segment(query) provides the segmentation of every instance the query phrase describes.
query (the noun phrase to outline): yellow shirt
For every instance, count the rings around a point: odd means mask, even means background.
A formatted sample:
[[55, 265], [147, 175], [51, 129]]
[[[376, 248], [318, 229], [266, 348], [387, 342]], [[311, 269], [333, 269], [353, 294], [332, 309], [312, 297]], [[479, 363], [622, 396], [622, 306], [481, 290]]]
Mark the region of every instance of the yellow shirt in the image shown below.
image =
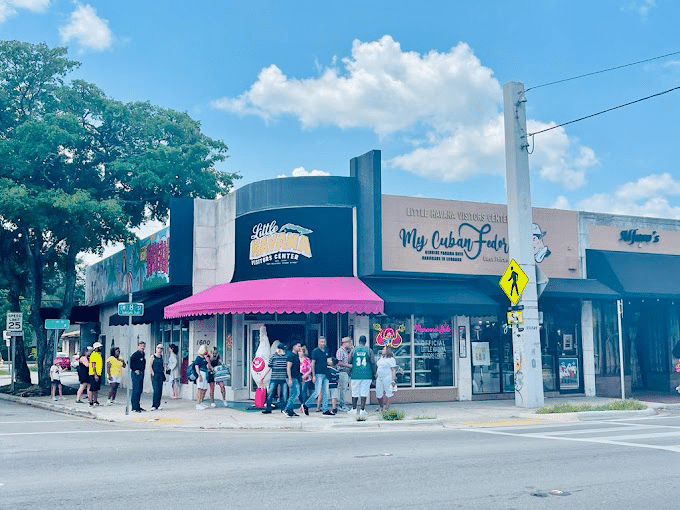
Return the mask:
[[107, 359], [107, 363], [110, 364], [110, 377], [122, 377], [122, 372], [123, 360], [115, 357], [111, 356]]
[[89, 362], [89, 375], [96, 375], [101, 376], [102, 372], [102, 366], [103, 362], [101, 354], [97, 351], [93, 351], [90, 355]]

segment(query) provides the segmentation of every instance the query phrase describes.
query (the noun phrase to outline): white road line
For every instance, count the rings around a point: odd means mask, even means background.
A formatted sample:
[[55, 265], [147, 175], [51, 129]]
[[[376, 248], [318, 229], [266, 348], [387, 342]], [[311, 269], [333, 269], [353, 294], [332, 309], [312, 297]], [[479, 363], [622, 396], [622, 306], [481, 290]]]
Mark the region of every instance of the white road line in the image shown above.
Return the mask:
[[98, 433], [116, 433], [139, 432], [157, 432], [157, 429], [118, 429], [114, 430], [84, 430], [62, 431], [29, 432], [5, 433], [0, 433], [0, 437], [9, 436], [36, 435], [45, 435], [68, 434]]
[[18, 421], [4, 422], [0, 422], [0, 426], [10, 424], [41, 423], [53, 423], [76, 422], [84, 422], [84, 419], [65, 419], [61, 420], [34, 420]]
[[482, 429], [460, 429], [466, 431], [498, 435], [503, 435], [517, 437], [526, 437], [536, 439], [556, 440], [565, 441], [590, 443], [603, 444], [607, 444], [619, 446], [626, 446], [640, 448], [662, 450], [674, 452], [680, 452], [680, 446], [674, 445], [659, 445], [635, 443], [623, 441], [613, 440], [602, 438], [589, 438], [563, 437], [551, 435], [531, 434], [523, 434], [506, 432], [498, 430]]

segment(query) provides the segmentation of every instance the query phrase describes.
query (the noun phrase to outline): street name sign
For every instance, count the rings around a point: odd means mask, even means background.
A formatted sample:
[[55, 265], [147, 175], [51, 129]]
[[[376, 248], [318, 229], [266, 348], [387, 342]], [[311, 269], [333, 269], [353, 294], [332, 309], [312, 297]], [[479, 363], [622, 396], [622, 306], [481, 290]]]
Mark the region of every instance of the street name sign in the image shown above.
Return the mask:
[[118, 316], [142, 316], [144, 313], [144, 303], [132, 303], [127, 302], [123, 303], [118, 303]]
[[70, 320], [66, 319], [45, 319], [45, 329], [68, 329], [70, 326]]
[[23, 316], [21, 312], [7, 312], [6, 319], [6, 331], [10, 333], [21, 333], [23, 330]]
[[511, 260], [503, 275], [499, 281], [499, 285], [511, 301], [512, 305], [516, 305], [520, 299], [523, 291], [529, 281], [529, 278], [516, 261], [515, 259], [511, 259]]

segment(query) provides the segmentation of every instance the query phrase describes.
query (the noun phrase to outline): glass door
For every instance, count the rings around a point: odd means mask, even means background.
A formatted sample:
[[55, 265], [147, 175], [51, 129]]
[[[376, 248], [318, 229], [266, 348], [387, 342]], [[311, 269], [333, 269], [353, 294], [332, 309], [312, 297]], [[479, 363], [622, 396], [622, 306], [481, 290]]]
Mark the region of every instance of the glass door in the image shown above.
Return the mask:
[[[265, 325], [261, 323], [249, 323], [245, 325], [245, 335], [247, 346], [247, 368], [244, 372], [244, 387], [249, 388], [250, 398], [254, 398], [257, 385], [252, 377], [253, 361], [256, 355], [257, 349], [260, 343], [260, 328]], [[265, 364], [269, 360], [264, 360]]]

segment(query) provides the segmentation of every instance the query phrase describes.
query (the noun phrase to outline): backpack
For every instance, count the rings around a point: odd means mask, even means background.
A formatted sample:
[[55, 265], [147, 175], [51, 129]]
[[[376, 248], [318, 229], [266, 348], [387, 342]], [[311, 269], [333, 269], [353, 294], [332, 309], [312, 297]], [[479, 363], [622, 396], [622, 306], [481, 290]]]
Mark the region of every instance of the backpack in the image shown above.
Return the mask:
[[187, 366], [186, 374], [187, 378], [190, 382], [196, 382], [198, 375], [195, 370], [195, 367], [193, 363], [192, 363]]

